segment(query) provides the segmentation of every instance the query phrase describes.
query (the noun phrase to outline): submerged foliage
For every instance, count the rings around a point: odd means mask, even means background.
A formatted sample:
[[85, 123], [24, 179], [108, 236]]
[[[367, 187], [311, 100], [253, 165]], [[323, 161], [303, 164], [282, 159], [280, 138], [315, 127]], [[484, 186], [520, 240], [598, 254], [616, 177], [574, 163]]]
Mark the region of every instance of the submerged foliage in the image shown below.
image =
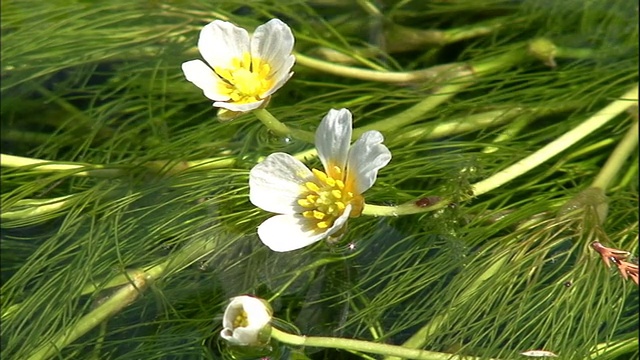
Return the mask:
[[[636, 151], [613, 172], [602, 167], [637, 119], [637, 107], [621, 114], [557, 156], [508, 183], [475, 197], [473, 186], [570, 131], [632, 89], [638, 81], [637, 4], [627, 1], [462, 0], [446, 1], [198, 1], [133, 2], [29, 1], [2, 2], [1, 153], [84, 166], [49, 172], [36, 165], [9, 167], [2, 158], [2, 359], [211, 359], [265, 356], [286, 359], [373, 358], [357, 352], [273, 344], [273, 354], [243, 354], [221, 342], [222, 315], [229, 298], [249, 293], [270, 300], [277, 326], [306, 335], [357, 338], [453, 354], [509, 360], [528, 350], [548, 350], [564, 358], [638, 358], [638, 293], [636, 285], [605, 265], [590, 245], [594, 240], [611, 247], [638, 254], [638, 156]], [[416, 81], [374, 81], [327, 72], [298, 56], [293, 78], [272, 97], [268, 110], [289, 126], [313, 132], [329, 109], [348, 108], [354, 115], [354, 131], [380, 129], [393, 158], [367, 193], [367, 204], [389, 205], [413, 202], [420, 206], [447, 205], [410, 216], [353, 218], [339, 243], [321, 243], [290, 253], [273, 253], [258, 240], [256, 227], [269, 216], [249, 203], [249, 170], [260, 158], [277, 151], [294, 154], [313, 147], [302, 141], [273, 134], [249, 112], [230, 122], [219, 122], [210, 102], [183, 76], [180, 64], [197, 56], [196, 43], [201, 27], [217, 18], [252, 30], [274, 16], [289, 24], [296, 38], [295, 52], [311, 58], [380, 72], [383, 76], [457, 63], [473, 74], [463, 78], [441, 74]], [[433, 99], [408, 123], [397, 115], [426, 99]], [[603, 173], [608, 179], [600, 194], [585, 193]], [[319, 169], [321, 161], [310, 157], [306, 163]]]

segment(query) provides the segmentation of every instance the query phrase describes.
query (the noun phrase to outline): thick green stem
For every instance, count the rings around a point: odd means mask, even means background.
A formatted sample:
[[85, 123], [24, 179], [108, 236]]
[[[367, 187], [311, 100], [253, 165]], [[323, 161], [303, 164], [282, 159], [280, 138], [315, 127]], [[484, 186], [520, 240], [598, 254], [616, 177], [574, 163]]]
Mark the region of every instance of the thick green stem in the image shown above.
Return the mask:
[[636, 103], [638, 98], [638, 85], [623, 95], [620, 99], [613, 102], [606, 107], [595, 114], [584, 122], [534, 153], [503, 170], [484, 180], [472, 185], [473, 195], [478, 196], [489, 192], [522, 175], [568, 148], [607, 123]]
[[[125, 175], [131, 169], [127, 168], [110, 168], [106, 165], [66, 162], [64, 163], [48, 160], [10, 155], [4, 154], [0, 154], [0, 166], [9, 168], [30, 167], [29, 171], [46, 173], [57, 172], [68, 172], [69, 176], [113, 178]], [[144, 164], [142, 166], [154, 171], [172, 174], [177, 172], [194, 169], [201, 170], [217, 169], [230, 167], [235, 164], [236, 159], [219, 157], [221, 158], [210, 158], [206, 159], [180, 162], [165, 160], [151, 161]]]
[[150, 280], [145, 273], [137, 273], [131, 280], [131, 284], [127, 285], [120, 289], [106, 301], [96, 308], [84, 316], [75, 324], [68, 327], [53, 338], [48, 340], [33, 353], [26, 358], [29, 360], [40, 360], [47, 359], [53, 356], [63, 348], [91, 330], [113, 315], [117, 313], [137, 299], [147, 286]]
[[500, 125], [508, 122], [522, 114], [526, 110], [522, 108], [512, 108], [505, 110], [496, 110], [475, 114], [465, 116], [433, 124], [426, 124], [414, 129], [409, 129], [394, 137], [392, 141], [405, 142], [417, 139], [426, 140], [444, 137], [494, 126]]
[[294, 138], [313, 144], [315, 141], [315, 134], [302, 130], [289, 128], [288, 126], [281, 122], [271, 114], [268, 110], [264, 109], [257, 109], [252, 112], [266, 127], [278, 135], [283, 136], [291, 136]]
[[448, 203], [447, 199], [442, 199], [435, 204], [431, 204], [427, 206], [423, 206], [419, 205], [419, 200], [409, 202], [395, 206], [386, 206], [367, 204], [366, 203], [363, 209], [362, 215], [378, 217], [378, 216], [395, 217], [402, 215], [407, 215], [420, 213], [434, 211], [446, 207]]
[[639, 343], [636, 332], [636, 336], [623, 340], [615, 342], [604, 343], [596, 345], [591, 351], [591, 359], [621, 359], [623, 355], [627, 355], [632, 354], [637, 351]]
[[120, 169], [108, 169], [103, 165], [97, 165], [77, 163], [69, 163], [65, 164], [57, 162], [46, 160], [9, 155], [5, 154], [0, 154], [0, 166], [5, 167], [10, 167], [14, 168], [21, 167], [31, 167], [30, 171], [45, 172], [68, 172], [74, 176], [116, 177], [122, 175], [123, 171]]
[[606, 192], [606, 191], [610, 186], [613, 179], [622, 168], [627, 159], [638, 145], [638, 134], [639, 128], [637, 120], [630, 128], [608, 159], [607, 161], [596, 177], [591, 186], [599, 188]]
[[375, 81], [389, 83], [405, 83], [420, 82], [437, 78], [442, 74], [462, 66], [464, 64], [456, 63], [440, 65], [421, 70], [405, 72], [401, 72], [379, 71], [352, 67], [312, 58], [299, 53], [295, 53], [297, 64], [309, 67], [324, 72], [339, 76], [354, 78], [362, 80]]
[[81, 318], [74, 324], [68, 326], [52, 338], [47, 340], [26, 359], [31, 360], [38, 360], [47, 359], [58, 353], [65, 347], [129, 305], [147, 288], [149, 284], [162, 277], [184, 268], [213, 251], [217, 242], [210, 238], [201, 238], [186, 245], [161, 264], [150, 267], [143, 271], [134, 271], [131, 277], [127, 276], [129, 284], [120, 289], [106, 301]]
[[[472, 284], [464, 289], [464, 290], [454, 301], [451, 307], [459, 306], [471, 298], [473, 298], [474, 293], [489, 279], [499, 272], [502, 267], [503, 267], [510, 257], [510, 254], [505, 254], [496, 261], [483, 273], [479, 275]], [[437, 333], [442, 325], [446, 322], [449, 316], [450, 312], [443, 312], [426, 324], [406, 341], [403, 344], [404, 347], [417, 349], [422, 347], [431, 336]], [[384, 357], [384, 360], [400, 360], [401, 357], [392, 356]]]
[[517, 49], [502, 55], [485, 61], [467, 65], [459, 65], [454, 68], [450, 68], [447, 72], [443, 72], [442, 76], [446, 79], [444, 84], [437, 87], [435, 91], [426, 98], [409, 108], [391, 117], [354, 129], [353, 134], [354, 139], [369, 130], [375, 130], [383, 132], [395, 130], [406, 126], [420, 119], [427, 113], [443, 103], [451, 99], [464, 89], [473, 84], [477, 77], [487, 75], [498, 71], [507, 69], [526, 58], [526, 52], [522, 49]]
[[[41, 216], [50, 213], [56, 212], [66, 208], [71, 205], [81, 195], [77, 194], [75, 194], [49, 199], [23, 199], [19, 200], [8, 209], [3, 208], [0, 214], [0, 219], [7, 220], [12, 220], [28, 218], [36, 216]], [[18, 210], [11, 210], [15, 208], [21, 208]]]
[[[271, 337], [283, 343], [299, 346], [319, 347], [326, 348], [339, 349], [391, 356], [395, 356], [407, 359], [438, 360], [479, 359], [475, 357], [465, 356], [464, 357], [445, 353], [427, 351], [408, 348], [399, 346], [383, 344], [359, 340], [339, 338], [323, 337], [311, 337], [294, 335], [272, 328]], [[488, 360], [492, 359], [482, 358]]]

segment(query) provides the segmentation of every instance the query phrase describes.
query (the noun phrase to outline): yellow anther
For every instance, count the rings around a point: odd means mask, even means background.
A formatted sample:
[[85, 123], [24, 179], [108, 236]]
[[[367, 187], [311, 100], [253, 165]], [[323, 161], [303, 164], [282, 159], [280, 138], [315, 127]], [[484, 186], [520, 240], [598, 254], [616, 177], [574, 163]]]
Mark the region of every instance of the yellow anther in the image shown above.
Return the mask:
[[325, 218], [326, 214], [322, 212], [315, 210], [313, 210], [313, 215], [315, 219], [322, 220]]
[[311, 191], [317, 192], [321, 190], [320, 189], [319, 186], [312, 182], [307, 182], [305, 185], [307, 188], [308, 189]]
[[234, 328], [245, 327], [249, 326], [248, 321], [248, 317], [247, 313], [243, 310], [234, 318], [233, 324]]
[[327, 177], [327, 175], [323, 172], [319, 170], [315, 169], [312, 169], [313, 174], [318, 178], [321, 182], [326, 183]]
[[335, 204], [339, 211], [343, 211], [346, 207], [345, 203], [341, 202], [335, 202]]
[[321, 221], [316, 224], [316, 226], [320, 229], [325, 229], [329, 227], [330, 226], [329, 222], [325, 221]]
[[331, 193], [333, 197], [337, 199], [341, 199], [342, 197], [342, 193], [341, 191], [336, 189], [337, 190], [332, 190]]
[[309, 211], [305, 211], [302, 213], [303, 217], [307, 218], [311, 219], [309, 218], [314, 218], [314, 214], [312, 210], [307, 210]]
[[336, 184], [336, 180], [331, 177], [327, 177], [325, 182], [327, 182], [325, 183], [331, 187], [334, 187]]
[[343, 190], [345, 186], [344, 182], [341, 180], [336, 180], [336, 186], [341, 190]]
[[309, 208], [314, 206], [314, 203], [309, 201], [306, 199], [300, 199], [296, 202], [301, 206], [304, 207]]
[[306, 200], [310, 202], [310, 203], [314, 203], [318, 201], [319, 196], [314, 194], [309, 194], [308, 196], [307, 194]]

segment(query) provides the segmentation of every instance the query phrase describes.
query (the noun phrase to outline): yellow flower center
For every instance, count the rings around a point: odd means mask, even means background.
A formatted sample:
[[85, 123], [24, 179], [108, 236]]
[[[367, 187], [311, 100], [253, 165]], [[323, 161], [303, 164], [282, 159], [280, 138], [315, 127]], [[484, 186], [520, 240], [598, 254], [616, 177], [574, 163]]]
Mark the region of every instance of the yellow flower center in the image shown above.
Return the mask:
[[243, 54], [242, 58], [234, 58], [231, 63], [231, 69], [226, 69], [218, 67], [213, 68], [217, 75], [221, 77], [224, 82], [219, 85], [218, 91], [230, 97], [232, 102], [237, 103], [249, 103], [258, 101], [262, 99], [260, 95], [271, 88], [273, 84], [273, 80], [268, 77], [271, 69], [270, 65], [257, 58], [252, 58], [249, 52]]
[[248, 315], [245, 310], [241, 310], [236, 316], [233, 322], [233, 328], [247, 327], [249, 324], [248, 319]]
[[303, 186], [301, 198], [298, 200], [298, 204], [308, 210], [303, 211], [302, 215], [311, 221], [316, 231], [321, 232], [332, 226], [335, 220], [343, 214], [345, 209], [348, 204], [352, 204], [352, 208], [351, 217], [359, 216], [362, 210], [364, 202], [362, 196], [353, 192], [349, 186], [345, 185], [343, 171], [338, 166], [333, 166], [332, 177], [321, 171], [316, 169], [311, 170], [318, 181], [314, 182], [308, 182]]

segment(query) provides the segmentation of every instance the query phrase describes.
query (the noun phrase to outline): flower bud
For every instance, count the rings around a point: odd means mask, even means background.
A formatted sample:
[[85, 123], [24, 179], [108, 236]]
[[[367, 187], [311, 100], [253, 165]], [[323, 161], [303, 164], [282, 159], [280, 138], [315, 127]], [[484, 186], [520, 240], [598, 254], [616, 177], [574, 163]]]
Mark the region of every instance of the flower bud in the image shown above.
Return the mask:
[[249, 296], [239, 296], [231, 299], [231, 300], [225, 311], [223, 318], [223, 329], [220, 334], [222, 338], [235, 345], [246, 346], [260, 346], [264, 345], [269, 341], [271, 329], [270, 323], [272, 316], [272, 311], [269, 305], [263, 300]]

